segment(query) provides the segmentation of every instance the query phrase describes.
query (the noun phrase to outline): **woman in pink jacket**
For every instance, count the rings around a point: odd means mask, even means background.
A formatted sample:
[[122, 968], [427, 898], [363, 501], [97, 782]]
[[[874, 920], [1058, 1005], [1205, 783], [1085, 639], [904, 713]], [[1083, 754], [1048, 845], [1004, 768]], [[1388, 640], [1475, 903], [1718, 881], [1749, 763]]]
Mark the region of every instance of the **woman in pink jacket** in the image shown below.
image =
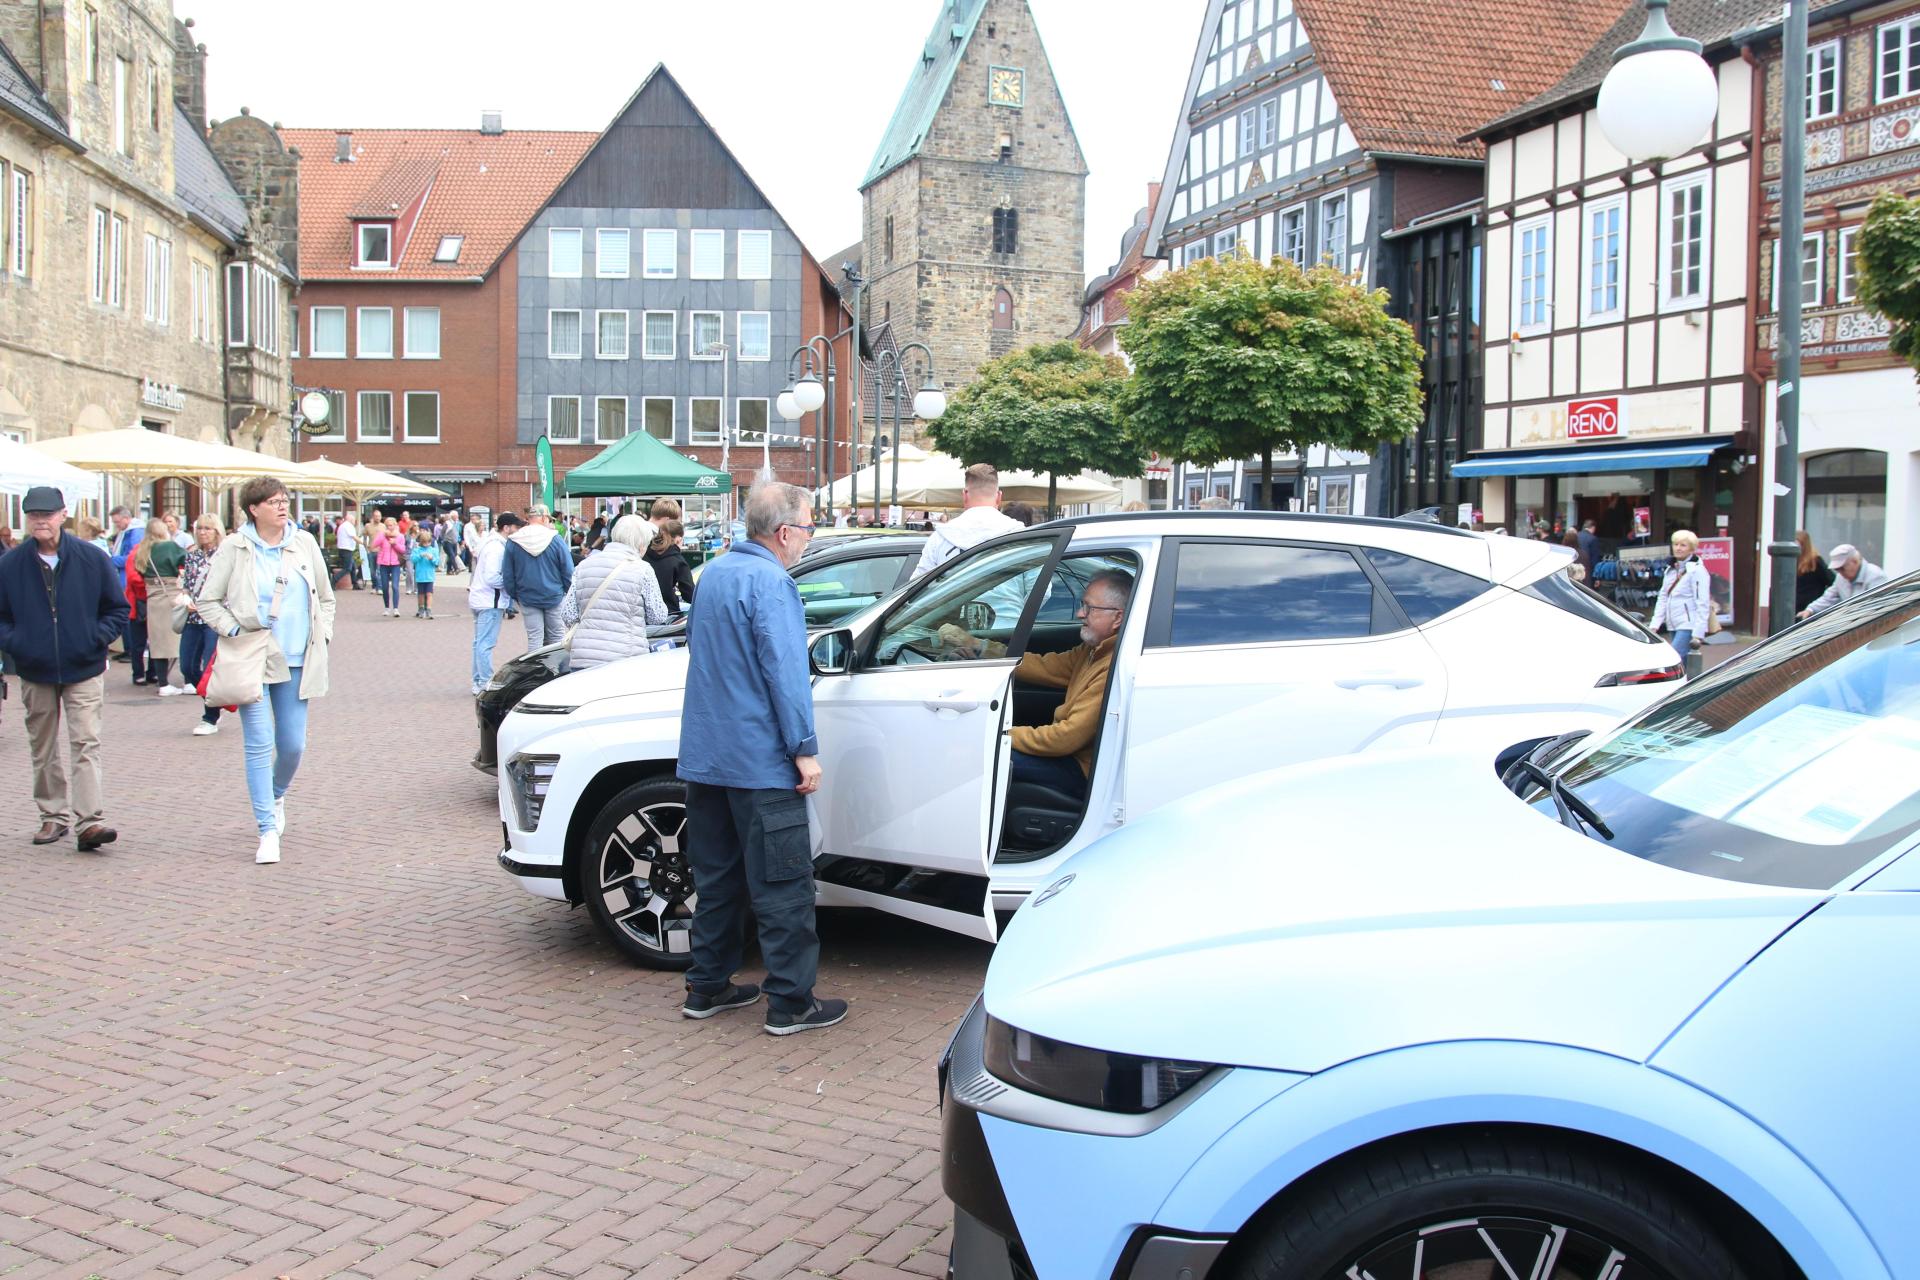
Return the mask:
[[376, 561], [376, 575], [383, 600], [383, 612], [386, 616], [399, 617], [400, 573], [409, 551], [405, 538], [394, 519], [389, 518], [372, 540]]

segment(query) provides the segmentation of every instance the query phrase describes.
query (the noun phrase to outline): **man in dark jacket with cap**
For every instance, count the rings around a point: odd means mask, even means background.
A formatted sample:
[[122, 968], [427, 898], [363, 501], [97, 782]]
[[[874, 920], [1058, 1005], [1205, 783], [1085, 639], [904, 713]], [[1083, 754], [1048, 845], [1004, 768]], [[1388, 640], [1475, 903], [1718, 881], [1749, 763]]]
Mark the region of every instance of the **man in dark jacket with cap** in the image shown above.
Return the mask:
[[[22, 501], [30, 538], [0, 558], [0, 650], [9, 654], [21, 679], [34, 772], [34, 797], [43, 822], [32, 843], [51, 844], [74, 831], [80, 851], [91, 851], [116, 840], [117, 832], [104, 824], [100, 761], [100, 727], [108, 646], [126, 624], [129, 608], [110, 557], [97, 546], [63, 532], [66, 500], [57, 488], [33, 487]], [[58, 742], [63, 718], [71, 756], [72, 782]]]

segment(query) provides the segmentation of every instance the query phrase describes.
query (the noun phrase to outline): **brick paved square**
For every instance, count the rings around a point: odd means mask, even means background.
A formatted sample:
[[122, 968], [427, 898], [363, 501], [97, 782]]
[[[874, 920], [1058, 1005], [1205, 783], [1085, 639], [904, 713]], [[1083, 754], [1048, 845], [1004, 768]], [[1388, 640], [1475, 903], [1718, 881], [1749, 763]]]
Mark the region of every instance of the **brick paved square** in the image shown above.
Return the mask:
[[[584, 912], [525, 896], [495, 865], [500, 833], [492, 780], [468, 766], [475, 736], [466, 675], [471, 626], [463, 607], [429, 621], [381, 618], [371, 592], [342, 596], [330, 696], [314, 705], [308, 754], [291, 795], [283, 864], [256, 868], [236, 718], [211, 737], [190, 737], [199, 703], [131, 689], [125, 664], [110, 667], [106, 722], [107, 818], [121, 838], [97, 855], [27, 843], [36, 823], [17, 687], [0, 732], [0, 981], [8, 1011], [0, 1052], [0, 1273], [119, 1277], [348, 1276], [923, 1276], [944, 1274], [949, 1210], [939, 1196], [934, 1052], [979, 988], [988, 949], [939, 932], [865, 913], [825, 913], [821, 989], [854, 1003], [843, 1027], [782, 1041], [763, 1035], [753, 1011], [694, 1024], [678, 1017], [679, 978], [630, 967], [595, 935]], [[525, 647], [518, 622], [504, 627], [499, 661]]]

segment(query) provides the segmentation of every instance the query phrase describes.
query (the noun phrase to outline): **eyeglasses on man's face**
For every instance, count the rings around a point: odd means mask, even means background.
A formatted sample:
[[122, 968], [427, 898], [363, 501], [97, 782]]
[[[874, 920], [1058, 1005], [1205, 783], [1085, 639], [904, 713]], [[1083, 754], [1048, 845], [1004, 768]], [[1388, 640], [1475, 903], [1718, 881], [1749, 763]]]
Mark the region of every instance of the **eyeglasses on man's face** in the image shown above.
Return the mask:
[[1098, 611], [1123, 612], [1123, 606], [1104, 606], [1082, 602], [1078, 612], [1087, 613]]
[[812, 523], [806, 523], [788, 522], [779, 526], [784, 529], [789, 528], [800, 530], [804, 532], [806, 536], [810, 538], [814, 533], [816, 526]]

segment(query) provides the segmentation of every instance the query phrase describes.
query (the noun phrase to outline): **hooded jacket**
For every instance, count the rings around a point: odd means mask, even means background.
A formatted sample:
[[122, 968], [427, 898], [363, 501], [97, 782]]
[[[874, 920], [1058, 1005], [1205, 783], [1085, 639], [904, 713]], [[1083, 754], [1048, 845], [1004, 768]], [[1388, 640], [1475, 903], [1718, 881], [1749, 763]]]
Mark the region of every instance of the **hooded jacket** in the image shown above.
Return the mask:
[[502, 571], [502, 587], [508, 596], [523, 606], [541, 610], [557, 609], [566, 594], [573, 576], [573, 563], [567, 543], [550, 527], [529, 523], [515, 531], [507, 540], [507, 549]]
[[93, 678], [105, 671], [108, 644], [121, 634], [129, 614], [120, 575], [105, 550], [64, 532], [58, 545], [58, 561], [49, 591], [38, 543], [30, 537], [0, 557], [0, 651], [10, 655], [16, 671], [24, 679], [38, 684], [69, 685]]
[[643, 555], [654, 573], [661, 596], [668, 610], [675, 614], [691, 608], [694, 594], [694, 582], [684, 554], [677, 546], [671, 546], [661, 552], [649, 548]]
[[513, 601], [503, 588], [503, 567], [506, 545], [506, 537], [497, 530], [489, 530], [478, 543], [474, 558], [468, 596], [469, 608], [475, 611], [511, 608]]

